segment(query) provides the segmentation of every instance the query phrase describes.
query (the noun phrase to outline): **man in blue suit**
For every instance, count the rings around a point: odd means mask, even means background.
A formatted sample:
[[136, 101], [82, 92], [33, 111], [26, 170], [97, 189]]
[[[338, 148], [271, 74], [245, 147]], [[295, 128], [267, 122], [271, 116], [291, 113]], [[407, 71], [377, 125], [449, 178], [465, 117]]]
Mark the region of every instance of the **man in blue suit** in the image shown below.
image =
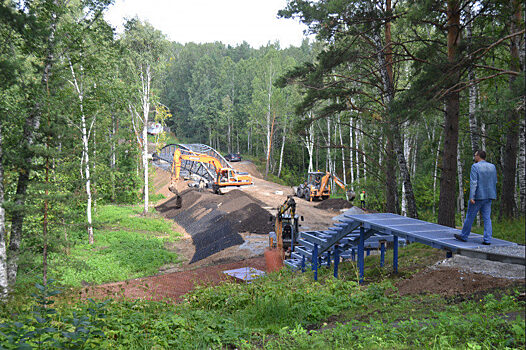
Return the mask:
[[471, 230], [472, 224], [478, 212], [480, 211], [484, 222], [484, 230], [483, 245], [490, 245], [492, 236], [491, 209], [491, 204], [492, 200], [496, 199], [496, 191], [497, 175], [495, 165], [485, 161], [486, 156], [486, 152], [482, 150], [478, 150], [474, 156], [475, 163], [471, 166], [470, 183], [470, 194], [466, 219], [463, 226], [461, 235], [457, 234], [454, 235], [456, 239], [461, 241], [466, 242]]

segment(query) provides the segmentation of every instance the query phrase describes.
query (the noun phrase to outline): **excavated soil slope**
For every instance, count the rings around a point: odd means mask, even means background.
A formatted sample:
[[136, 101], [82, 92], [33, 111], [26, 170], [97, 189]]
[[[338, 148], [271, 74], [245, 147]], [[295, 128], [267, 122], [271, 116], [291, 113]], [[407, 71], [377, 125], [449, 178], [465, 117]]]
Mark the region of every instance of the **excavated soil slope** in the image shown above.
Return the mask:
[[353, 204], [345, 199], [330, 198], [328, 199], [323, 201], [315, 206], [315, 208], [322, 209], [334, 209], [334, 210], [350, 208], [353, 207]]
[[225, 249], [229, 247], [242, 244], [244, 240], [239, 233], [247, 233], [266, 234], [273, 230], [273, 224], [269, 219], [272, 215], [266, 210], [262, 208], [265, 204], [240, 190], [233, 190], [223, 195], [216, 195], [209, 192], [199, 192], [195, 189], [187, 189], [180, 193], [182, 200], [182, 208], [176, 208], [174, 197], [155, 208], [164, 216], [175, 221], [184, 228], [191, 237], [196, 252], [189, 263], [193, 263]]

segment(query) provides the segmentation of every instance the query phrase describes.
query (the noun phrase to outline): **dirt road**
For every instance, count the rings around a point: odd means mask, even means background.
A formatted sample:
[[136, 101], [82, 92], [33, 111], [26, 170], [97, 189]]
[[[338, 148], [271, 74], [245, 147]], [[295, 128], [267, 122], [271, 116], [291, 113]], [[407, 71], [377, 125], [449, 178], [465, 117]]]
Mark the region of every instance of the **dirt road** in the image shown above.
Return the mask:
[[[183, 260], [182, 264], [164, 266], [160, 272], [166, 273], [189, 270], [199, 267], [243, 260], [261, 256], [268, 243], [267, 235], [255, 234], [248, 232], [239, 232], [245, 243], [243, 243], [226, 249], [196, 262], [189, 264], [196, 251], [191, 237], [181, 226], [177, 226], [177, 230], [183, 234], [184, 238], [168, 247], [179, 254]], [[254, 164], [246, 161], [231, 164], [236, 170], [249, 172], [253, 176], [254, 185], [241, 188], [241, 190], [263, 203], [262, 207], [275, 216], [277, 206], [282, 204], [293, 191], [291, 187], [284, 186], [264, 180]], [[303, 199], [295, 198], [297, 205], [296, 213], [305, 219], [300, 222], [301, 230], [321, 230], [330, 227], [333, 223], [332, 217], [340, 214], [340, 210], [327, 210], [315, 208], [316, 202], [308, 202]], [[154, 185], [158, 193], [163, 194], [166, 198], [163, 202], [169, 201], [174, 196], [168, 189], [170, 174], [162, 169], [156, 168], [154, 178]], [[179, 190], [181, 191], [187, 188], [187, 184], [179, 184]]]
[[[183, 261], [180, 265], [166, 266], [159, 270], [159, 275], [121, 282], [112, 283], [83, 289], [81, 297], [109, 298], [136, 298], [174, 302], [181, 300], [182, 296], [193, 289], [196, 284], [216, 284], [229, 279], [222, 271], [244, 267], [250, 267], [262, 270], [266, 269], [265, 259], [261, 255], [267, 244], [267, 235], [243, 233], [241, 235], [245, 242], [240, 245], [236, 245], [189, 265], [189, 263], [195, 251], [191, 236], [181, 227], [174, 223], [174, 229], [184, 234], [184, 238], [167, 247], [178, 253]], [[450, 296], [463, 295], [493, 288], [501, 288], [516, 283], [525, 283], [507, 279], [502, 279], [476, 273], [461, 271], [455, 268], [427, 268], [408, 279], [402, 279], [396, 282], [400, 294], [435, 293]], [[252, 163], [242, 162], [233, 165], [238, 169], [255, 175], [255, 185], [243, 190], [273, 209], [284, 201], [293, 189], [262, 180]], [[315, 209], [316, 203], [310, 203], [298, 198], [297, 203], [298, 213], [306, 218], [301, 229], [324, 229], [332, 224], [331, 218], [340, 212]], [[168, 173], [157, 168], [154, 175], [154, 185], [158, 193], [162, 193], [168, 202], [173, 195], [168, 189], [170, 177]], [[423, 265], [414, 267], [422, 270]]]

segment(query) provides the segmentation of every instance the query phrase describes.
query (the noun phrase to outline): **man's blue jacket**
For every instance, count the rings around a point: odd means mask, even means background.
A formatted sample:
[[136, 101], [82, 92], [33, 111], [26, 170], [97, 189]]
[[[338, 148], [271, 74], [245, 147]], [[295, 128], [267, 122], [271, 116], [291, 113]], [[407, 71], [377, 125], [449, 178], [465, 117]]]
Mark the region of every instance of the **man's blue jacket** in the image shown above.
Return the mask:
[[496, 191], [497, 175], [495, 166], [491, 163], [482, 160], [472, 165], [471, 169], [470, 180], [470, 199], [480, 200], [487, 199], [496, 199]]

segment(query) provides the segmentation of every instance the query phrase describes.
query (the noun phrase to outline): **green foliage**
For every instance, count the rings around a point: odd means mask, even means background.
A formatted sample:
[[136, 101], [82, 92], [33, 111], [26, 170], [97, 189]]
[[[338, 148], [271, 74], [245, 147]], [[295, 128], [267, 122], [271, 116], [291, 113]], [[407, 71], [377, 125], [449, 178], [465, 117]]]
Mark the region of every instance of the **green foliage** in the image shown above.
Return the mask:
[[33, 301], [24, 314], [16, 316], [12, 319], [0, 324], [0, 349], [31, 349], [35, 348], [54, 349], [78, 349], [83, 348], [92, 349], [99, 348], [105, 335], [102, 331], [104, 324], [106, 302], [98, 303], [90, 299], [88, 303], [81, 306], [78, 312], [63, 308], [58, 310], [53, 307], [55, 297], [61, 291], [50, 288], [54, 281], [49, 280], [47, 285], [36, 284], [37, 292], [32, 294]]
[[[49, 267], [51, 275], [60, 277], [60, 282], [68, 286], [79, 286], [86, 283], [91, 284], [117, 281], [156, 274], [161, 266], [168, 263], [178, 263], [177, 255], [164, 248], [167, 243], [177, 239], [181, 235], [174, 231], [170, 221], [161, 217], [156, 213], [152, 213], [145, 217], [141, 215], [142, 208], [138, 206], [117, 206], [107, 205], [99, 207], [94, 218], [95, 226], [94, 232], [95, 240], [94, 246], [87, 244], [86, 233], [83, 227], [74, 227], [68, 231], [68, 241], [64, 243], [63, 238], [49, 253]], [[24, 252], [21, 257], [19, 276], [17, 283], [17, 288], [22, 290], [40, 278], [41, 270], [41, 258], [33, 252]]]
[[106, 230], [117, 229], [123, 229], [127, 231], [134, 231], [151, 232], [160, 235], [171, 235], [173, 226], [172, 222], [156, 214], [151, 214], [151, 216], [142, 216], [142, 208], [138, 206], [119, 206], [107, 205], [99, 207], [95, 216], [94, 221], [97, 226]]
[[[220, 314], [230, 314], [237, 322], [241, 322], [247, 327], [252, 328], [263, 329], [267, 332], [275, 332], [283, 327], [295, 324], [307, 324], [319, 321], [353, 303], [353, 299], [359, 291], [356, 282], [334, 279], [328, 273], [320, 282], [312, 283], [310, 274], [295, 276], [289, 271], [283, 271], [270, 275], [264, 279], [259, 279], [250, 284], [223, 284], [214, 288], [198, 288], [185, 298], [193, 308], [214, 311]], [[288, 293], [281, 293], [284, 289]]]
[[[525, 224], [525, 220], [524, 216], [520, 217], [520, 218], [511, 220], [509, 219], [498, 220], [492, 219], [492, 225], [493, 237], [514, 242], [521, 244], [526, 244]], [[475, 222], [472, 227], [472, 231], [479, 234], [483, 234], [483, 226], [477, 227]]]
[[[49, 344], [69, 343], [72, 348], [75, 339], [88, 348], [140, 349], [145, 348], [176, 348], [180, 349], [213, 348], [323, 349], [332, 348], [483, 348], [521, 348], [525, 345], [524, 330], [525, 320], [521, 317], [506, 317], [522, 311], [525, 303], [518, 299], [521, 289], [504, 289], [499, 296], [492, 294], [458, 303], [437, 295], [426, 295], [398, 297], [391, 281], [386, 280], [363, 287], [352, 281], [334, 279], [326, 269], [320, 269], [320, 282], [314, 282], [310, 273], [300, 274], [284, 271], [270, 274], [249, 284], [227, 282], [215, 287], [199, 286], [180, 304], [158, 302], [122, 300], [102, 303], [89, 302], [61, 303], [45, 317], [37, 316], [45, 324], [30, 328], [37, 322], [25, 320], [31, 311], [26, 306], [15, 319], [4, 323], [0, 329], [0, 344], [7, 348], [29, 330], [42, 329], [32, 335]], [[67, 331], [80, 333], [77, 338], [67, 337]], [[76, 328], [81, 321], [84, 331]]]
[[135, 233], [123, 231], [95, 231], [96, 241], [93, 245], [85, 244], [77, 244], [72, 248], [69, 257], [62, 254], [50, 254], [51, 266], [51, 274], [61, 277], [61, 282], [68, 286], [79, 286], [83, 283], [98, 284], [135, 278], [154, 274], [158, 272], [158, 268], [164, 264], [177, 262], [177, 255], [164, 249], [165, 239], [147, 235], [142, 233]]

